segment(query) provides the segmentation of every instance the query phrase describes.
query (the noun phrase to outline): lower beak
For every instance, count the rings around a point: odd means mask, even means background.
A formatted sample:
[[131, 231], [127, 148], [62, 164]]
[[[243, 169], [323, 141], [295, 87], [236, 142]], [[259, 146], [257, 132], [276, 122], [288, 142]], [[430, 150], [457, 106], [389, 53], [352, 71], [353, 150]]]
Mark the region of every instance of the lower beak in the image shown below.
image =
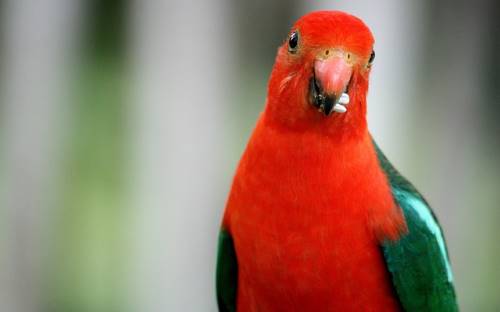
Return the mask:
[[[345, 112], [346, 108], [341, 104], [346, 104], [348, 103], [347, 89], [352, 75], [352, 68], [343, 55], [335, 55], [325, 59], [317, 59], [314, 64], [314, 75], [311, 81], [311, 92], [313, 104], [326, 115], [329, 115], [332, 111]], [[347, 103], [345, 101], [345, 97], [347, 97]]]

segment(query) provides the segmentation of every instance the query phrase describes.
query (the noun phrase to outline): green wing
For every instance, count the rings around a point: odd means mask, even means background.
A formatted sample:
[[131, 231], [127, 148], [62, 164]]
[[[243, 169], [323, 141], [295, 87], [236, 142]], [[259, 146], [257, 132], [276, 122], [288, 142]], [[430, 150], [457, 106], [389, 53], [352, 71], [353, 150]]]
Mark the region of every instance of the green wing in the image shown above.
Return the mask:
[[237, 281], [238, 265], [233, 240], [229, 232], [222, 228], [219, 233], [217, 262], [216, 275], [216, 285], [217, 301], [220, 312], [236, 312], [236, 307]]
[[408, 233], [396, 242], [385, 242], [382, 247], [386, 263], [392, 277], [393, 283], [402, 305], [406, 311], [458, 311], [453, 282], [453, 278], [443, 235], [440, 227], [431, 209], [425, 200], [411, 184], [393, 167], [374, 141], [380, 163], [389, 180], [394, 198], [403, 211], [408, 227]]

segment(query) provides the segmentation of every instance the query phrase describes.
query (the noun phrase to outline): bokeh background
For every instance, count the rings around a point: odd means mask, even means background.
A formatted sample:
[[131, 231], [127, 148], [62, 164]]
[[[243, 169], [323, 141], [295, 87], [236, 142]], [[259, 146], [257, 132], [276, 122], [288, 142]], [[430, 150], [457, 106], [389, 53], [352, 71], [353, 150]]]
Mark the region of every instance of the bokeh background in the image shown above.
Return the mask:
[[0, 5], [0, 311], [215, 311], [214, 278], [216, 241], [220, 219], [234, 170], [265, 99], [267, 81], [277, 48], [285, 38], [294, 20], [313, 9], [342, 9], [359, 16], [370, 26], [376, 38], [376, 56], [369, 95], [369, 123], [372, 133], [393, 163], [421, 190], [435, 209], [447, 238], [460, 305], [463, 311], [500, 311], [500, 122], [500, 2], [495, 0], [421, 1], [335, 1], [277, 0], [235, 1], [43, 0], [4, 0]]

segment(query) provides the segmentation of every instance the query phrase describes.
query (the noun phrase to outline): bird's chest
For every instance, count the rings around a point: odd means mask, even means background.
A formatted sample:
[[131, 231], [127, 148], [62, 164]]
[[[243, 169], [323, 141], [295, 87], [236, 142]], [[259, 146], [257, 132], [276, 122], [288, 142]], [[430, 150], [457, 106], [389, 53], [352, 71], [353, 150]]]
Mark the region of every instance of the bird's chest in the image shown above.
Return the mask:
[[[349, 306], [354, 311], [364, 310], [368, 306], [383, 308], [387, 311], [391, 311], [391, 306], [395, 306], [381, 252], [375, 239], [366, 224], [366, 217], [361, 210], [357, 213], [342, 213], [340, 208], [328, 213], [313, 212], [283, 211], [277, 206], [261, 206], [276, 212], [242, 214], [234, 219], [233, 230], [234, 239], [239, 266], [239, 286], [240, 306], [254, 307], [254, 311], [349, 311]], [[377, 305], [384, 301], [383, 307]]]
[[[242, 279], [247, 281], [250, 287], [266, 293], [279, 293], [284, 297], [296, 298], [322, 295], [331, 297], [336, 285], [344, 285], [336, 291], [342, 291], [344, 296], [355, 296], [356, 289], [365, 283], [364, 278], [370, 278], [369, 267], [372, 262], [380, 263], [380, 252], [374, 237], [367, 226], [367, 217], [362, 193], [359, 194], [359, 201], [351, 201], [331, 192], [334, 188], [326, 189], [322, 192], [314, 191], [315, 196], [310, 196], [303, 191], [317, 189], [306, 178], [297, 183], [303, 190], [288, 190], [291, 197], [278, 201], [256, 195], [247, 199], [245, 208], [232, 215], [232, 226]], [[279, 185], [268, 185], [267, 191], [279, 192]]]
[[[391, 295], [385, 286], [383, 294], [376, 290], [365, 290], [367, 286], [372, 289], [389, 284], [378, 245], [368, 225], [369, 208], [391, 198], [377, 198], [377, 181], [372, 179], [374, 167], [363, 157], [354, 161], [346, 155], [323, 150], [324, 146], [309, 146], [309, 151], [293, 149], [286, 146], [280, 146], [268, 154], [249, 149], [243, 158], [233, 184], [233, 193], [229, 198], [230, 224], [239, 264], [239, 300], [259, 303], [261, 307], [270, 306], [256, 311], [277, 311], [272, 302], [280, 302], [281, 307], [298, 307], [323, 310], [322, 305], [327, 303], [334, 308], [333, 303], [357, 302], [361, 304], [375, 304], [369, 300], [377, 297], [391, 301]], [[353, 303], [353, 307], [363, 307]]]
[[247, 275], [250, 282], [265, 288], [270, 286], [268, 282], [270, 278], [294, 293], [308, 292], [313, 290], [317, 293], [322, 290], [327, 291], [336, 283], [352, 282], [356, 274], [362, 273], [364, 265], [379, 257], [379, 251], [375, 239], [370, 233], [362, 215], [353, 215], [332, 213], [328, 214], [299, 214], [295, 212], [275, 213], [265, 215], [247, 215], [237, 216], [233, 225], [233, 230], [237, 252], [243, 274]]

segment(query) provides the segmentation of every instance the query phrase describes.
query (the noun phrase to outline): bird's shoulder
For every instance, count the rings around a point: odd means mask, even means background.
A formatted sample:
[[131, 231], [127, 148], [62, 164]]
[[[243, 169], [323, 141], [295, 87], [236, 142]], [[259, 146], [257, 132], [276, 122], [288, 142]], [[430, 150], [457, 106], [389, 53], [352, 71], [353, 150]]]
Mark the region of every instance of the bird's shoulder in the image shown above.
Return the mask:
[[377, 144], [373, 141], [380, 164], [390, 184], [394, 200], [402, 210], [409, 231], [396, 241], [387, 241], [382, 244], [382, 248], [387, 267], [390, 272], [395, 289], [404, 308], [410, 311], [418, 310], [435, 311], [457, 311], [457, 307], [453, 282], [453, 278], [443, 233], [436, 217], [428, 203], [412, 184], [397, 171], [387, 159]]

